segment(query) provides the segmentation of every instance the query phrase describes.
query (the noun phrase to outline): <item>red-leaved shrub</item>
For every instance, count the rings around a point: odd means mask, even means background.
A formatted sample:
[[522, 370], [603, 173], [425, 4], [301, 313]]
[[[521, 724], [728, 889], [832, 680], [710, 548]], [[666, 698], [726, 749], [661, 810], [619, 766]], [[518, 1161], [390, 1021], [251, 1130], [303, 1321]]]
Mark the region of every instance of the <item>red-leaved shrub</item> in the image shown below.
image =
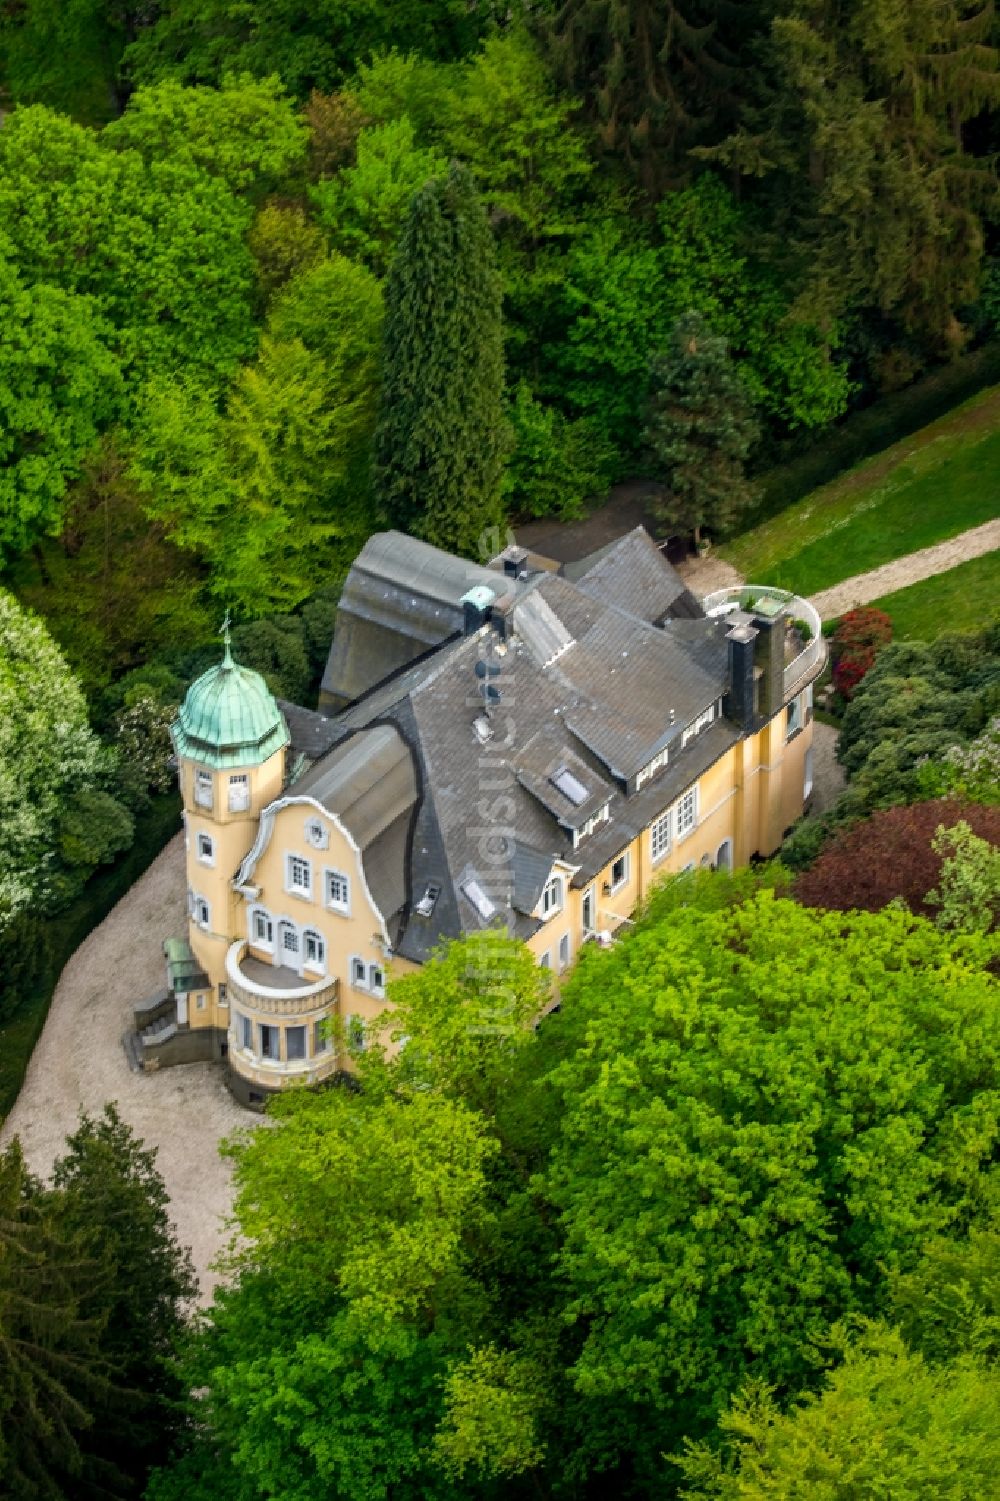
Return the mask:
[[892, 621], [885, 612], [871, 607], [859, 607], [846, 613], [841, 619], [831, 640], [831, 653], [834, 687], [844, 699], [850, 700], [858, 685], [873, 664], [878, 651], [892, 639]]
[[914, 912], [933, 917], [937, 909], [926, 905], [925, 895], [938, 884], [943, 858], [934, 852], [931, 842], [938, 826], [950, 828], [963, 819], [978, 837], [1000, 846], [1000, 808], [944, 798], [880, 811], [829, 840], [811, 868], [796, 877], [792, 894], [804, 905], [836, 910], [880, 910], [893, 898], [902, 897]]

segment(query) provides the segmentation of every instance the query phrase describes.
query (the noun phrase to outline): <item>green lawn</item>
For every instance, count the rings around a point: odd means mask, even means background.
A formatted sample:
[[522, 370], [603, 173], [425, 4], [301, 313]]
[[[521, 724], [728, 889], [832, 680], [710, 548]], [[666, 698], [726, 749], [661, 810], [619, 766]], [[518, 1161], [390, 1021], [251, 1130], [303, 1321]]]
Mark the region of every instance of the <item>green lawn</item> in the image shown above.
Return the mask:
[[1000, 387], [993, 387], [911, 436], [817, 490], [756, 529], [720, 548], [720, 555], [735, 566], [749, 582], [781, 586], [807, 595], [990, 520], [1000, 514]]
[[995, 551], [873, 601], [874, 606], [886, 611], [892, 617], [894, 639], [933, 639], [947, 630], [972, 631], [1000, 618], [1000, 551]]

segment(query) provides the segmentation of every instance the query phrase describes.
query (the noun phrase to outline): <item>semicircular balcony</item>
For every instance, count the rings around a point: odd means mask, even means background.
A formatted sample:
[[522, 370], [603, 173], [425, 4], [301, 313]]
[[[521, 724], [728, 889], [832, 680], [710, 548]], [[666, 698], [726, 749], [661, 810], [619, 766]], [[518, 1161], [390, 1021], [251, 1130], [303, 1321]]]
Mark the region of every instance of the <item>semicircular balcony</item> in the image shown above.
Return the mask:
[[783, 677], [783, 698], [788, 700], [817, 675], [826, 659], [827, 645], [822, 633], [822, 621], [814, 606], [805, 598], [789, 591], [769, 586], [742, 585], [715, 591], [701, 599], [702, 608], [710, 618], [724, 618], [732, 624], [752, 625], [755, 616], [784, 617], [786, 625]]
[[336, 1003], [338, 994], [337, 977], [323, 976], [309, 983], [290, 968], [261, 961], [248, 953], [248, 943], [244, 940], [238, 940], [229, 946], [226, 957], [226, 966], [230, 1000], [250, 1011], [271, 1016], [308, 1016], [328, 1009]]

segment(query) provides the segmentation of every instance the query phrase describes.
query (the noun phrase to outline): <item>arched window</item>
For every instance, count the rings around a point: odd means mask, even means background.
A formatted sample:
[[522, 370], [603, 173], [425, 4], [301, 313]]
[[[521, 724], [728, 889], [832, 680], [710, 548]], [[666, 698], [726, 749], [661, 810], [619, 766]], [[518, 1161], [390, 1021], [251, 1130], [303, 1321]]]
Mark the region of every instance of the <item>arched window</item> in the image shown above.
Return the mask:
[[249, 935], [252, 943], [258, 947], [272, 949], [274, 941], [274, 923], [270, 914], [264, 908], [252, 908], [249, 914]]
[[549, 918], [562, 909], [563, 901], [563, 884], [561, 876], [555, 875], [549, 878], [543, 890], [541, 902], [542, 919]]
[[728, 871], [732, 869], [732, 840], [726, 839], [720, 846], [717, 852], [716, 859], [716, 869]]
[[301, 950], [300, 936], [297, 928], [289, 922], [284, 921], [279, 924], [278, 931], [279, 961], [297, 969]]
[[304, 962], [308, 967], [320, 970], [325, 970], [325, 941], [321, 935], [314, 930], [306, 929], [303, 934], [303, 948]]

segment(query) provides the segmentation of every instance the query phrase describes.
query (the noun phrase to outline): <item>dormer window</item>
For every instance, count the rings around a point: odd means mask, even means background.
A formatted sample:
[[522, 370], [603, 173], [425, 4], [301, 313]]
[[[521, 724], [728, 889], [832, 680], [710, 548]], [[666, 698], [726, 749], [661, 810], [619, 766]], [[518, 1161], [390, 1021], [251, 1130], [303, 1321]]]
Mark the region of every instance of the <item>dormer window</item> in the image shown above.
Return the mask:
[[653, 757], [636, 775], [636, 792], [660, 770], [667, 766], [669, 758], [669, 748], [664, 748]]
[[682, 748], [686, 747], [690, 741], [711, 725], [718, 716], [721, 701], [711, 705], [705, 710], [691, 723], [684, 729], [682, 739]]
[[579, 844], [581, 840], [593, 833], [596, 828], [610, 819], [610, 809], [609, 804], [605, 804], [579, 828], [573, 831], [573, 842], [574, 848]]

